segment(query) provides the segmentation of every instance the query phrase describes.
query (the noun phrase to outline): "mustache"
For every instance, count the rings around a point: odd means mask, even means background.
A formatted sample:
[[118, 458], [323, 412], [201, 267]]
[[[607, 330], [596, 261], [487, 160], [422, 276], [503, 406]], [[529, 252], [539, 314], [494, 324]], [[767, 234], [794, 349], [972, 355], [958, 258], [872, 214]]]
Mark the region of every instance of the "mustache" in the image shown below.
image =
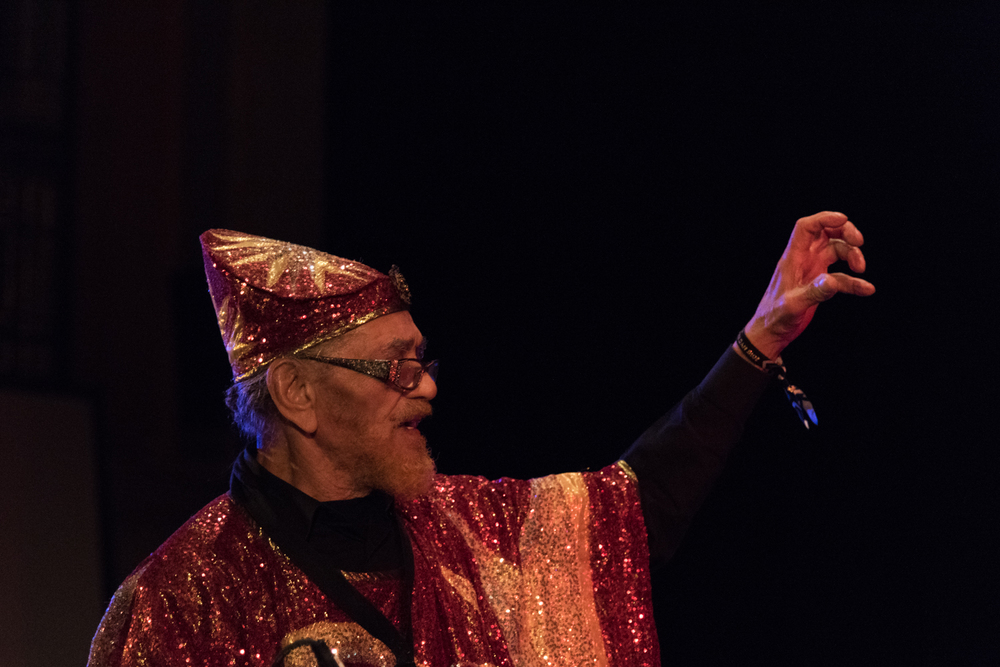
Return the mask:
[[433, 410], [429, 403], [422, 406], [416, 406], [409, 410], [407, 410], [399, 420], [400, 423], [410, 422], [416, 420], [420, 421], [429, 418], [433, 415]]

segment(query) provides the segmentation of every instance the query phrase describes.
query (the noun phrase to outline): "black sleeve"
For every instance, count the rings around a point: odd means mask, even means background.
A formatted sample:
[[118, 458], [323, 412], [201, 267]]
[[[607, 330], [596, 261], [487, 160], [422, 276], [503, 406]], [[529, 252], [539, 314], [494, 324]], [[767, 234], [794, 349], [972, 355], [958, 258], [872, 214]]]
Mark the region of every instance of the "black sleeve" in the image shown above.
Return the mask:
[[639, 481], [640, 499], [649, 538], [651, 561], [654, 566], [664, 563], [676, 550], [696, 511], [704, 500], [721, 470], [730, 451], [741, 435], [743, 427], [769, 380], [769, 376], [754, 367], [729, 347], [701, 383], [670, 411], [643, 433], [622, 457], [634, 471]]

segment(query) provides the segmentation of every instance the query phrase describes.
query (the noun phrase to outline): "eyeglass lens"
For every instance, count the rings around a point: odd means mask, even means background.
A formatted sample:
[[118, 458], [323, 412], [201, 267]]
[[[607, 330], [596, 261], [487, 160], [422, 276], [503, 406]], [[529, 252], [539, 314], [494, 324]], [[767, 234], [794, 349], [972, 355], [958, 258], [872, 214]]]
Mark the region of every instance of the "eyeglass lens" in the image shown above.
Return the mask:
[[[400, 363], [398, 370], [398, 375], [395, 384], [403, 389], [410, 390], [415, 389], [419, 384], [425, 371], [425, 365], [421, 362], [414, 360], [407, 360]], [[438, 364], [435, 360], [426, 364], [426, 371], [432, 379], [436, 380], [438, 372]]]

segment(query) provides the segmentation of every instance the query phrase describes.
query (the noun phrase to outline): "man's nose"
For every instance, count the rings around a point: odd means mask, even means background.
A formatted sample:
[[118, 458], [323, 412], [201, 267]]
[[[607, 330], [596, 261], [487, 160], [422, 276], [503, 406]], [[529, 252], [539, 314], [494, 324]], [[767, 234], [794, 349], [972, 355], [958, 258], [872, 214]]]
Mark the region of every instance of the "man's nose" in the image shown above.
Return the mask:
[[407, 396], [413, 398], [423, 398], [427, 400], [431, 400], [436, 396], [437, 390], [436, 381], [425, 371], [422, 375], [417, 387], [407, 393]]

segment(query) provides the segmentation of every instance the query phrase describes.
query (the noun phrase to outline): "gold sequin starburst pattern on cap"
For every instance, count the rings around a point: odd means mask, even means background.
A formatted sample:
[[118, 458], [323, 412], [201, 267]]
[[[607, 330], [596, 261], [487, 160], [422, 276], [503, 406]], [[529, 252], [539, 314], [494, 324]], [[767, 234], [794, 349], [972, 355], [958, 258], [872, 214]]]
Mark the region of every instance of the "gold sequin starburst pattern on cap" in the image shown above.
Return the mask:
[[409, 286], [394, 267], [388, 276], [363, 264], [331, 255], [303, 246], [228, 230], [209, 230], [201, 236], [207, 278], [220, 329], [236, 380], [242, 380], [265, 368], [273, 359], [339, 335], [379, 316], [409, 308]]

